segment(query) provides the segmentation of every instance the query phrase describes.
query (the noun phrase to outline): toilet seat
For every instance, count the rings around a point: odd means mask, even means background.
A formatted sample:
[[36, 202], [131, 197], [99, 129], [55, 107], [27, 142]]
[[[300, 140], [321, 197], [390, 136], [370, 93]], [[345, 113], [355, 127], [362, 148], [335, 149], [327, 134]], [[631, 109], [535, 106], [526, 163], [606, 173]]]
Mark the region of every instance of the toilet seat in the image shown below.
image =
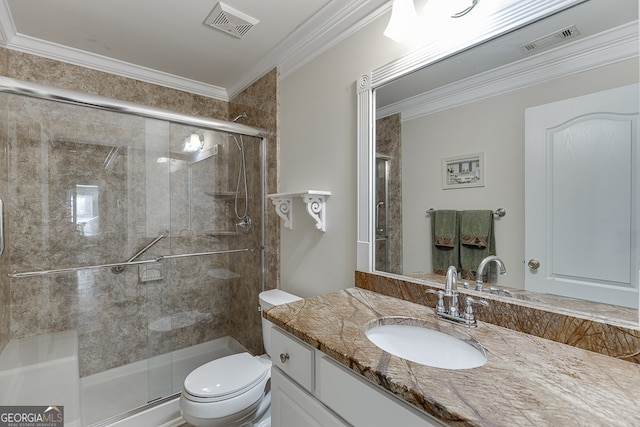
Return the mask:
[[270, 373], [270, 367], [246, 352], [228, 356], [208, 362], [191, 372], [184, 381], [183, 393], [187, 394], [186, 398], [195, 402], [218, 402], [233, 398], [246, 393], [251, 389], [262, 383]]
[[271, 363], [252, 356], [248, 353], [239, 353], [209, 362], [190, 373], [185, 380], [180, 399], [180, 406], [184, 419], [189, 423], [195, 426], [237, 426], [254, 415], [265, 395], [266, 386], [271, 376], [270, 371]]

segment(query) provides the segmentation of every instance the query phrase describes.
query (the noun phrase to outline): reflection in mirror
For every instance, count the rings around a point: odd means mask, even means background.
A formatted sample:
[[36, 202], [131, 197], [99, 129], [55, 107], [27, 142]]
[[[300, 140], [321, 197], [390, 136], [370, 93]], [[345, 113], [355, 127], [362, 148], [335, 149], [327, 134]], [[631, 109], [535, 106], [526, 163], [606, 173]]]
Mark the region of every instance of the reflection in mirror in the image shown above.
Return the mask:
[[88, 134], [72, 137], [70, 133], [61, 138], [56, 136], [52, 129], [47, 129], [48, 136], [52, 140], [47, 145], [48, 169], [49, 177], [47, 190], [43, 193], [49, 195], [48, 202], [50, 241], [51, 245], [61, 245], [72, 240], [78, 244], [71, 246], [70, 251], [78, 256], [86, 255], [87, 248], [97, 244], [104, 238], [103, 233], [112, 230], [109, 207], [122, 198], [126, 188], [122, 183], [122, 175], [126, 176], [125, 168], [127, 155], [127, 150], [120, 146], [102, 145], [92, 140]]
[[379, 120], [380, 130], [376, 135], [376, 139], [375, 228], [375, 266], [377, 270], [398, 274], [402, 273], [403, 248], [402, 243], [402, 202], [401, 163], [400, 115], [396, 114]]
[[[539, 258], [543, 266], [555, 259], [548, 254], [532, 254], [525, 251], [525, 229], [530, 220], [525, 221], [525, 167], [530, 167], [525, 155], [525, 113], [529, 108], [638, 83], [638, 6], [636, 2], [624, 1], [590, 0], [473, 48], [445, 58], [431, 58], [426, 67], [373, 88], [376, 108], [376, 153], [386, 154], [380, 141], [396, 139], [400, 154], [393, 156], [399, 170], [397, 221], [390, 213], [385, 235], [387, 248], [397, 245], [398, 265], [391, 263], [379, 264], [377, 236], [375, 248], [376, 270], [432, 280], [430, 219], [426, 212], [429, 208], [463, 210], [506, 208], [508, 215], [495, 220], [496, 251], [506, 264], [510, 273], [485, 288], [495, 287], [508, 290], [512, 297], [586, 312], [599, 316], [637, 322], [639, 261], [637, 228], [639, 177], [637, 172], [638, 140], [630, 141], [629, 161], [634, 167], [630, 182], [625, 184], [632, 200], [625, 218], [632, 222], [631, 235], [622, 237], [632, 245], [631, 251], [617, 256], [627, 259], [622, 264], [630, 279], [627, 286], [628, 295], [614, 303], [625, 307], [614, 307], [611, 300], [595, 296], [566, 294], [547, 288], [544, 293], [562, 295], [558, 296], [529, 291], [527, 281], [538, 272], [525, 264], [530, 259]], [[486, 173], [484, 187], [442, 189], [442, 159], [484, 152]], [[593, 219], [585, 233], [597, 234], [597, 220]], [[582, 173], [594, 173], [591, 169], [574, 171], [576, 187]], [[606, 231], [610, 217], [601, 217], [599, 221]], [[545, 183], [544, 172], [531, 174]], [[632, 114], [638, 119], [637, 95]], [[608, 284], [597, 283], [607, 295]], [[396, 127], [388, 125], [390, 119], [400, 122]], [[605, 216], [610, 205], [601, 210]], [[612, 251], [620, 249], [593, 248]], [[538, 229], [537, 234], [547, 234]]]
[[71, 207], [71, 213], [72, 221], [76, 224], [76, 228], [82, 236], [95, 236], [100, 234], [100, 227], [99, 222], [100, 218], [99, 185], [87, 185], [77, 184], [74, 193], [70, 193], [70, 198], [69, 202]]

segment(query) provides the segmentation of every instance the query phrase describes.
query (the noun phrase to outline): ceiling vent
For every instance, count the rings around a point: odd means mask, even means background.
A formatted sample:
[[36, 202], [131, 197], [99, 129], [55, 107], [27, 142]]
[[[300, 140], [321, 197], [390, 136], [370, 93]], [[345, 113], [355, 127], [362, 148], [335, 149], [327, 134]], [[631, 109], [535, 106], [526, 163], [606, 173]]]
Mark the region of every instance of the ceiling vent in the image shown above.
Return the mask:
[[520, 49], [526, 53], [542, 50], [543, 49], [576, 37], [580, 34], [575, 25], [571, 26], [535, 40], [533, 41], [519, 46]]
[[245, 14], [219, 1], [206, 19], [204, 23], [211, 27], [238, 38], [243, 38], [255, 25], [259, 23], [259, 20]]

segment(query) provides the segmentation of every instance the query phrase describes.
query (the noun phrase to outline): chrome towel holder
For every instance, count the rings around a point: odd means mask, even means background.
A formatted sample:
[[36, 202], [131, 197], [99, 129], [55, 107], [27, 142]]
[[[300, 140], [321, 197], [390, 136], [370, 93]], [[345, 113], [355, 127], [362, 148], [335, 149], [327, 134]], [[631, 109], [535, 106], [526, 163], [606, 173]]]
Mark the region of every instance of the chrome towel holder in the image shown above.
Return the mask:
[[[506, 214], [506, 209], [502, 208], [499, 208], [494, 211], [493, 212], [493, 216], [496, 217], [504, 217]], [[431, 214], [437, 211], [435, 210], [437, 209], [431, 208], [426, 211], [427, 216], [428, 215], [432, 215]]]

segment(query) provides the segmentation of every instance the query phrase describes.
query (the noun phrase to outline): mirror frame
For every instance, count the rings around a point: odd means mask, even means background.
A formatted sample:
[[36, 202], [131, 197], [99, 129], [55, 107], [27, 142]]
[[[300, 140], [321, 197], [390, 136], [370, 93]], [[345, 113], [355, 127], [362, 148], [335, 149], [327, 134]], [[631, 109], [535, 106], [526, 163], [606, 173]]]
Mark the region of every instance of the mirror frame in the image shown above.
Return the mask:
[[375, 244], [374, 227], [374, 210], [372, 204], [374, 199], [375, 141], [375, 119], [376, 107], [374, 90], [385, 84], [467, 49], [560, 11], [589, 0], [549, 0], [530, 2], [524, 6], [516, 0], [511, 0], [504, 8], [490, 16], [484, 29], [467, 40], [449, 43], [441, 39], [401, 57], [398, 59], [362, 75], [356, 83], [357, 95], [357, 218], [356, 270], [367, 272], [375, 272], [374, 248]]

